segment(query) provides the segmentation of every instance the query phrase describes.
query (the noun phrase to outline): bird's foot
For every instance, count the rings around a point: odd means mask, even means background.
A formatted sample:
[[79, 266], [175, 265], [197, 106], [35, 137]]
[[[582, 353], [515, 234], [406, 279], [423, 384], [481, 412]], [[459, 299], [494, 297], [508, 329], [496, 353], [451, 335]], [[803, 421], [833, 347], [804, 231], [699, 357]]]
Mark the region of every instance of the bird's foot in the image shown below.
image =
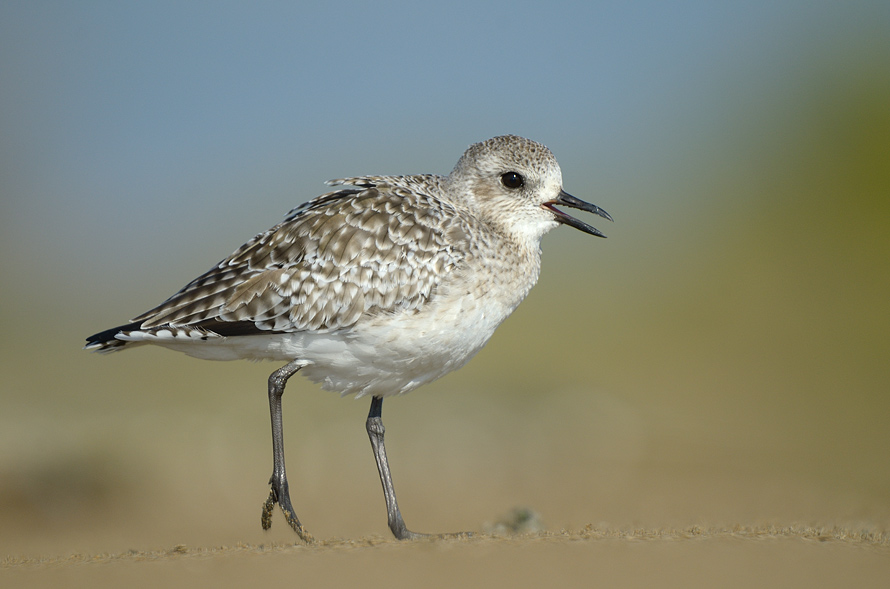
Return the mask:
[[474, 536], [473, 532], [440, 533], [436, 534], [420, 533], [413, 532], [407, 529], [398, 534], [394, 534], [397, 540], [409, 540], [432, 539], [466, 539]]
[[436, 539], [445, 539], [468, 538], [472, 536], [473, 532], [441, 533], [437, 534], [419, 533], [408, 530], [403, 521], [400, 521], [391, 523], [390, 528], [396, 539], [401, 540]]
[[264, 530], [270, 529], [272, 521], [272, 514], [275, 503], [279, 504], [288, 524], [305, 543], [310, 544], [315, 542], [313, 537], [303, 526], [299, 520], [291, 504], [288, 494], [285, 493], [279, 496], [274, 487], [273, 488], [263, 506], [261, 520], [261, 524]]

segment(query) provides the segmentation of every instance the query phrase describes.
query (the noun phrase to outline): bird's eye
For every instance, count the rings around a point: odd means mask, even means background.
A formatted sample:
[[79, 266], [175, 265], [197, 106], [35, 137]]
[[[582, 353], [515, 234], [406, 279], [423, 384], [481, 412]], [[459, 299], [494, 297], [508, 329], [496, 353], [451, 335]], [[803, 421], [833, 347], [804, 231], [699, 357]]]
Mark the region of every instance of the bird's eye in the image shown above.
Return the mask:
[[523, 176], [515, 172], [508, 172], [501, 175], [501, 181], [504, 186], [509, 189], [516, 189], [521, 188], [524, 184], [524, 180]]

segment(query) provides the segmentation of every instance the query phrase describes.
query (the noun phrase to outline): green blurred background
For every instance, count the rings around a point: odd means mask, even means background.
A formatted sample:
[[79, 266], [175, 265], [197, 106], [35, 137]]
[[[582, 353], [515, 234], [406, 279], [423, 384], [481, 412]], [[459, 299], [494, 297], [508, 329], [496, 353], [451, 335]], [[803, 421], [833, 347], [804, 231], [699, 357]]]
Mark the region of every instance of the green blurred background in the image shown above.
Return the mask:
[[[597, 224], [610, 238], [601, 241], [564, 227], [545, 238], [543, 277], [528, 299], [466, 368], [386, 406], [390, 458], [406, 521], [418, 531], [479, 530], [517, 505], [537, 510], [548, 528], [830, 524], [884, 532], [890, 524], [890, 304], [890, 4], [882, 2], [571, 3], [479, 3], [293, 6], [287, 3], [37, 3], [0, 5], [0, 372], [0, 555], [47, 555], [294, 540], [278, 513], [269, 534], [258, 525], [271, 467], [266, 379], [274, 364], [202, 362], [155, 348], [104, 357], [80, 351], [85, 336], [123, 322], [159, 302], [298, 204], [324, 191], [326, 179], [368, 173], [447, 173], [468, 144], [501, 133], [518, 133], [550, 145], [562, 165], [566, 190], [609, 211], [617, 222]], [[364, 424], [368, 402], [338, 398], [297, 377], [284, 397], [288, 466], [297, 513], [317, 537], [387, 535], [384, 506]]]

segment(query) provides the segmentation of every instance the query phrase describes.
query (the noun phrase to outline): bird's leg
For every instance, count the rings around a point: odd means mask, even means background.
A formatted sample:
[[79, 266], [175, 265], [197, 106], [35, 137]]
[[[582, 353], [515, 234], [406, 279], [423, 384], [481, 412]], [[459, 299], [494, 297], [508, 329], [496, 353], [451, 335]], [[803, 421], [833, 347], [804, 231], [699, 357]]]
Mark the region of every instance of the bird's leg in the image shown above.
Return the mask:
[[261, 519], [263, 529], [268, 530], [271, 526], [271, 521], [274, 504], [279, 504], [288, 523], [304, 542], [310, 543], [314, 541], [311, 535], [305, 529], [299, 520], [291, 504], [285, 467], [283, 433], [283, 425], [281, 400], [288, 379], [304, 365], [297, 359], [270, 374], [268, 389], [271, 416], [273, 451], [273, 473], [270, 479], [271, 491], [269, 497], [264, 504]]
[[396, 538], [400, 540], [413, 539], [428, 536], [424, 534], [415, 533], [408, 530], [399, 509], [388, 463], [384, 442], [385, 429], [381, 419], [383, 397], [373, 396], [370, 409], [366, 423], [366, 427], [375, 457], [384, 493], [389, 527]]

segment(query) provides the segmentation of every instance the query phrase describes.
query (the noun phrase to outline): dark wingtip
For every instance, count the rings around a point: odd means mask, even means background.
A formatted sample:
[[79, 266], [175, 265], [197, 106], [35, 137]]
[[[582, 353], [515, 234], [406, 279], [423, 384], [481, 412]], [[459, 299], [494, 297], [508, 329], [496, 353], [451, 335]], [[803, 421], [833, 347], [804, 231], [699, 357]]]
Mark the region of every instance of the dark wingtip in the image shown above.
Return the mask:
[[116, 342], [124, 343], [114, 337], [122, 331], [134, 331], [140, 328], [142, 322], [134, 322], [102, 331], [92, 335], [86, 338], [86, 344], [85, 349], [100, 349], [110, 344], [112, 345]]

